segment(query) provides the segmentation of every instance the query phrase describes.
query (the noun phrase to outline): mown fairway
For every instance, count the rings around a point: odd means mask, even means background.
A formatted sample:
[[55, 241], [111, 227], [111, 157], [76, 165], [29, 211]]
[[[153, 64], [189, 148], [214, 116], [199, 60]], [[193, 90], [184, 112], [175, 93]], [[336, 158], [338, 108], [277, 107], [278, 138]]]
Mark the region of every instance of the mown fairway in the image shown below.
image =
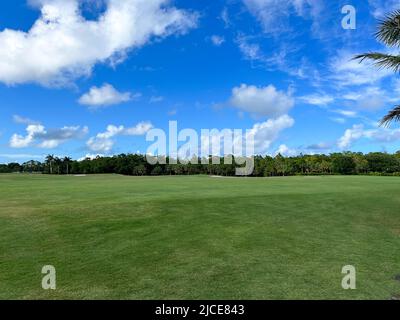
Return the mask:
[[[0, 299], [274, 299], [387, 299], [400, 294], [400, 282], [395, 280], [395, 276], [400, 274], [400, 178], [382, 177], [297, 177], [264, 179], [248, 178], [174, 177], [127, 177], [112, 175], [80, 177], [63, 176], [0, 175]], [[41, 289], [41, 268], [45, 265], [54, 265], [57, 270], [57, 290], [51, 292]], [[351, 264], [357, 268], [357, 290], [342, 290], [342, 266]]]

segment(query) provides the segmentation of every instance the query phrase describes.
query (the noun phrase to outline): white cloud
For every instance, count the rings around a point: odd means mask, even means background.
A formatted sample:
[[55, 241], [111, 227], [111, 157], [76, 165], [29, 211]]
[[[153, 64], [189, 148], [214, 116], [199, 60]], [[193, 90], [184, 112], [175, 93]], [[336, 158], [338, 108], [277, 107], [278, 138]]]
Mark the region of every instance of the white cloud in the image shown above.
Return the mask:
[[[235, 135], [233, 142], [233, 146], [240, 146], [248, 150], [245, 152], [251, 152], [250, 146], [254, 141], [254, 155], [267, 154], [267, 153], [271, 146], [279, 137], [282, 131], [293, 126], [294, 124], [294, 119], [287, 115], [284, 115], [276, 119], [270, 119], [265, 122], [255, 123], [251, 129], [246, 130], [243, 134]], [[201, 135], [201, 149], [206, 151], [207, 154], [211, 151], [211, 155], [220, 156], [228, 153], [232, 153], [239, 156], [243, 156], [242, 149], [240, 153], [236, 147], [229, 151], [223, 149], [225, 138], [225, 134], [232, 135], [232, 129], [228, 129], [224, 130], [214, 130], [210, 131], [210, 135]]]
[[32, 147], [32, 146], [40, 148], [51, 149], [55, 148], [69, 140], [74, 139], [81, 139], [89, 132], [87, 127], [80, 128], [79, 126], [71, 127], [65, 127], [57, 129], [51, 129], [47, 130], [43, 125], [37, 124], [36, 125], [32, 124], [27, 126], [26, 130], [27, 134], [26, 136], [15, 134], [11, 137], [10, 142], [10, 147], [15, 148], [21, 148]]
[[358, 116], [357, 112], [348, 110], [336, 109], [338, 110], [333, 110], [333, 112], [337, 113], [345, 117], [352, 118], [354, 118]]
[[347, 129], [344, 134], [339, 140], [338, 143], [338, 147], [342, 149], [349, 148], [354, 141], [358, 140], [363, 137], [364, 133], [364, 129], [363, 125], [354, 125], [351, 129]]
[[279, 91], [272, 85], [264, 87], [259, 87], [243, 84], [239, 87], [232, 88], [232, 96], [229, 103], [236, 108], [250, 113], [256, 115], [272, 117], [278, 117], [285, 114], [294, 106], [295, 102], [290, 93], [286, 93], [282, 91]]
[[39, 83], [43, 85], [63, 85], [78, 77], [90, 75], [93, 67], [96, 63], [108, 62], [115, 64], [122, 61], [129, 50], [142, 47], [153, 38], [162, 38], [172, 34], [181, 34], [196, 26], [197, 22], [197, 15], [168, 5], [169, 0], [107, 0], [107, 8], [96, 21], [86, 20], [81, 14], [78, 0], [35, 0], [35, 5], [41, 9], [41, 15], [28, 32], [10, 29], [6, 29], [0, 33], [0, 81], [10, 85], [31, 82]]
[[103, 152], [107, 153], [112, 150], [112, 149], [114, 145], [114, 141], [113, 141], [109, 139], [103, 139], [92, 137], [87, 141], [87, 145], [90, 150], [94, 152]]
[[365, 62], [361, 63], [358, 61], [353, 59], [356, 53], [343, 52], [339, 52], [339, 54], [331, 60], [330, 65], [330, 69], [332, 74], [331, 77], [338, 85], [345, 86], [357, 86], [369, 84], [373, 84], [378, 82], [384, 78], [393, 74], [392, 70], [384, 69], [380, 69], [375, 66], [369, 62]]
[[[243, 134], [235, 135], [233, 142], [234, 146], [242, 146], [245, 148], [250, 148], [250, 146], [254, 141], [254, 155], [267, 154], [271, 146], [279, 137], [282, 131], [293, 126], [294, 124], [294, 120], [286, 114], [276, 119], [270, 119], [267, 121], [254, 124], [251, 129], [247, 130]], [[206, 150], [215, 156], [220, 156], [227, 153], [233, 153], [238, 156], [243, 156], [242, 151], [240, 152], [234, 147], [234, 150], [228, 151], [223, 149], [223, 143], [225, 138], [226, 130], [210, 131], [210, 136], [201, 136], [201, 149]], [[232, 130], [227, 129], [228, 135], [232, 135]], [[250, 149], [249, 149], [245, 152], [250, 152]]]
[[270, 0], [242, 0], [250, 12], [258, 19], [262, 26], [265, 32], [274, 32], [278, 30], [282, 27], [282, 23], [279, 18], [288, 15], [288, 12], [293, 4], [292, 1]]
[[152, 96], [149, 101], [149, 103], [153, 104], [154, 103], [158, 103], [163, 101], [164, 99], [164, 97], [162, 96]]
[[321, 18], [324, 13], [326, 18], [325, 2], [320, 0], [241, 0], [247, 9], [260, 23], [265, 34], [272, 35], [273, 44], [263, 52], [262, 47], [254, 39], [259, 37], [253, 29], [250, 37], [239, 32], [236, 42], [245, 59], [255, 62], [259, 62], [261, 66], [265, 66], [269, 69], [277, 69], [300, 78], [309, 78], [311, 74], [315, 72], [304, 57], [295, 54], [300, 50], [299, 46], [295, 44], [300, 35], [297, 29], [295, 31], [290, 17], [295, 16], [312, 21], [310, 29], [314, 37], [325, 38], [327, 34], [332, 35], [328, 30], [331, 26], [321, 26], [321, 21], [328, 21]]
[[296, 156], [298, 153], [298, 151], [294, 149], [289, 148], [289, 147], [284, 144], [283, 144], [278, 147], [278, 148], [275, 152], [275, 156], [281, 154], [279, 155], [291, 157], [292, 156]]
[[118, 104], [129, 101], [136, 98], [140, 97], [139, 93], [133, 95], [129, 92], [120, 92], [115, 89], [112, 85], [106, 83], [102, 87], [98, 87], [94, 86], [90, 89], [88, 93], [84, 94], [79, 100], [78, 102], [83, 105], [90, 106], [91, 108], [95, 108], [113, 105]]
[[13, 117], [13, 121], [18, 124], [22, 124], [29, 125], [39, 124], [40, 123], [36, 121], [25, 117], [23, 117], [19, 115], [14, 115]]
[[77, 160], [79, 162], [83, 161], [87, 159], [93, 160], [99, 157], [103, 157], [106, 155], [100, 154], [86, 154], [86, 156], [82, 157]]
[[394, 102], [398, 102], [399, 96], [398, 91], [394, 98], [392, 93], [391, 97], [384, 89], [383, 91], [380, 87], [374, 86], [370, 86], [364, 88], [361, 90], [350, 93], [343, 96], [344, 99], [355, 102], [355, 107], [361, 110], [368, 111], [375, 111], [381, 109], [386, 106], [387, 103]]
[[358, 107], [365, 110], [369, 111], [373, 111], [378, 110], [384, 108], [388, 99], [387, 95], [386, 97], [386, 92], [378, 88], [368, 88], [365, 92], [365, 93], [357, 102]]
[[397, 9], [399, 9], [399, 1], [397, 0], [368, 0], [368, 2], [371, 8], [371, 13], [375, 18], [379, 19], [383, 18], [386, 14], [391, 12]]
[[242, 0], [251, 14], [255, 16], [260, 23], [265, 33], [281, 33], [287, 31], [289, 23], [288, 17], [293, 14], [305, 18], [311, 17], [313, 20], [313, 30], [316, 29], [316, 24], [318, 24], [318, 17], [322, 10], [322, 5], [320, 0], [289, 0], [285, 1], [279, 0]]
[[400, 95], [400, 79], [396, 78], [394, 78], [392, 83], [393, 85], [393, 90], [397, 93], [395, 94]]
[[295, 123], [294, 119], [287, 115], [284, 115], [276, 119], [269, 119], [268, 121], [261, 123], [256, 123], [253, 127], [248, 134], [254, 137], [254, 146], [256, 154], [265, 154], [274, 142], [278, 139], [281, 132], [285, 129], [292, 127]]
[[216, 35], [212, 35], [211, 38], [210, 37], [212, 43], [216, 46], [220, 46], [225, 42], [225, 38], [222, 36]]
[[128, 128], [125, 129], [123, 133], [124, 133], [124, 135], [134, 136], [143, 135], [153, 128], [153, 125], [149, 122], [141, 122], [134, 127]]
[[309, 95], [301, 97], [299, 98], [303, 101], [308, 104], [319, 106], [325, 106], [333, 102], [334, 102], [335, 99], [330, 95], [322, 94], [321, 95], [317, 94], [312, 94], [314, 95]]
[[27, 133], [29, 133], [25, 137], [21, 135], [15, 134], [11, 137], [10, 142], [10, 147], [15, 148], [23, 148], [27, 147], [31, 145], [35, 139], [35, 136], [39, 134], [43, 134], [45, 132], [45, 128], [41, 125], [29, 125], [26, 129]]
[[87, 145], [90, 150], [94, 152], [98, 152], [107, 153], [111, 151], [115, 142], [111, 138], [122, 135], [129, 136], [140, 136], [145, 134], [154, 127], [150, 122], [142, 122], [131, 128], [126, 128], [122, 126], [109, 125], [105, 132], [97, 134], [95, 137], [91, 137], [87, 142]]
[[303, 79], [312, 78], [314, 82], [320, 80], [319, 74], [318, 70], [313, 67], [304, 56], [300, 58], [294, 58], [299, 48], [291, 44], [281, 42], [275, 46], [273, 50], [269, 50], [268, 55], [264, 52], [259, 43], [257, 43], [254, 36], [250, 36], [240, 33], [234, 40], [243, 56], [244, 59], [250, 61], [253, 67], [258, 67], [273, 71], [279, 70], [295, 77]]
[[259, 45], [253, 43], [249, 43], [247, 37], [242, 34], [236, 38], [236, 42], [241, 52], [246, 60], [255, 61], [266, 62], [266, 58], [263, 53]]
[[35, 159], [39, 160], [44, 158], [44, 155], [25, 154], [24, 154], [0, 154], [0, 157], [3, 158], [13, 159], [17, 160], [18, 159]]
[[226, 6], [222, 11], [221, 14], [220, 19], [221, 17], [221, 19], [224, 23], [225, 28], [228, 28], [231, 24], [231, 23], [228, 10]]
[[338, 141], [338, 147], [341, 149], [345, 149], [350, 147], [355, 142], [363, 138], [368, 139], [374, 142], [388, 143], [389, 142], [400, 141], [400, 129], [377, 128], [373, 129], [365, 129], [363, 125], [359, 124], [354, 126], [351, 128], [346, 130], [344, 134]]

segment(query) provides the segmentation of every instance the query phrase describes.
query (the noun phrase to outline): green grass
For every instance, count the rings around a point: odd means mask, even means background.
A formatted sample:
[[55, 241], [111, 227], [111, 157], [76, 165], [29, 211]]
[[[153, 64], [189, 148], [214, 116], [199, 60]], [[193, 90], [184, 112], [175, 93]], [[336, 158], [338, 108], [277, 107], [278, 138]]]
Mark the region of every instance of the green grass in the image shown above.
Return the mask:
[[[400, 294], [400, 282], [394, 279], [400, 272], [400, 179], [388, 177], [326, 177], [254, 178], [169, 177], [126, 177], [114, 175], [75, 177], [12, 175], [0, 175], [0, 299], [387, 299]], [[41, 287], [41, 267], [51, 264], [57, 268], [57, 291], [44, 291]], [[342, 266], [351, 264], [357, 268], [357, 290], [342, 290]]]

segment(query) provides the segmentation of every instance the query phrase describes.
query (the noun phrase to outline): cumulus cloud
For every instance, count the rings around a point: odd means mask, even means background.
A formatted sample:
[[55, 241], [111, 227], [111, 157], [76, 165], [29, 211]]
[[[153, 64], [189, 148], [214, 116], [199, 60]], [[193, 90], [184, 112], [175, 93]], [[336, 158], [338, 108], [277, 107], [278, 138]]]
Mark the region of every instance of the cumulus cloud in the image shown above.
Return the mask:
[[374, 142], [387, 143], [396, 141], [400, 141], [400, 129], [377, 128], [371, 129], [365, 129], [363, 124], [353, 125], [353, 127], [346, 130], [344, 134], [338, 141], [338, 147], [341, 149], [345, 149], [351, 147], [353, 143], [363, 138], [368, 139]]
[[15, 148], [20, 148], [35, 147], [48, 149], [52, 149], [57, 147], [61, 144], [73, 139], [80, 139], [84, 137], [88, 132], [88, 128], [86, 127], [73, 126], [56, 129], [51, 129], [47, 130], [43, 125], [39, 124], [32, 124], [27, 126], [26, 130], [27, 134], [25, 136], [17, 134], [14, 134], [11, 138], [9, 143], [10, 147]]
[[144, 135], [154, 127], [150, 122], [142, 122], [131, 128], [126, 128], [122, 126], [109, 125], [106, 130], [106, 131], [98, 134], [94, 137], [91, 137], [87, 142], [87, 146], [91, 151], [96, 152], [107, 153], [111, 151], [113, 147], [115, 142], [112, 138], [122, 135], [127, 136], [139, 136]]
[[264, 154], [268, 151], [274, 141], [275, 142], [279, 137], [280, 133], [284, 130], [293, 126], [295, 122], [294, 119], [287, 115], [283, 115], [276, 119], [270, 119], [265, 122], [255, 124], [248, 134], [254, 137], [254, 146], [256, 154]]
[[233, 88], [230, 103], [233, 107], [238, 108], [239, 110], [248, 112], [255, 115], [262, 116], [273, 117], [275, 118], [288, 113], [289, 110], [294, 106], [295, 102], [290, 93], [279, 91], [272, 85], [264, 87], [259, 87], [243, 84], [239, 87]]
[[112, 150], [112, 149], [114, 145], [114, 141], [113, 141], [109, 139], [101, 139], [93, 137], [87, 141], [87, 146], [91, 151], [98, 152], [103, 152], [107, 153]]
[[278, 149], [274, 152], [275, 156], [280, 155], [288, 157], [295, 156], [299, 153], [298, 152], [296, 149], [292, 149], [287, 146], [288, 145], [283, 144], [278, 147]]
[[32, 2], [40, 9], [41, 14], [28, 32], [10, 29], [6, 29], [0, 33], [0, 81], [9, 85], [33, 82], [45, 85], [62, 85], [78, 77], [90, 75], [93, 67], [96, 63], [108, 62], [115, 64], [123, 60], [129, 50], [142, 47], [153, 38], [162, 38], [172, 34], [181, 34], [196, 26], [198, 15], [170, 6], [168, 0], [107, 0], [105, 10], [96, 21], [85, 19], [81, 14], [78, 0], [36, 0]]
[[[201, 135], [201, 148], [203, 154], [211, 154], [214, 156], [220, 156], [229, 154], [233, 154], [239, 156], [243, 156], [243, 152], [247, 152], [248, 156], [250, 152], [254, 152], [254, 155], [261, 154], [267, 154], [271, 146], [279, 137], [282, 131], [293, 126], [294, 124], [294, 120], [286, 114], [276, 119], [270, 119], [267, 121], [254, 124], [252, 128], [235, 134], [234, 131], [230, 129], [220, 130], [215, 129], [210, 131], [209, 134]], [[231, 139], [233, 150], [228, 150], [222, 149], [227, 141], [224, 139]]]
[[114, 105], [129, 101], [141, 96], [140, 92], [133, 95], [129, 92], [120, 92], [115, 89], [112, 85], [106, 83], [102, 87], [98, 87], [94, 86], [85, 94], [77, 101], [81, 104], [94, 108], [103, 107], [107, 106]]

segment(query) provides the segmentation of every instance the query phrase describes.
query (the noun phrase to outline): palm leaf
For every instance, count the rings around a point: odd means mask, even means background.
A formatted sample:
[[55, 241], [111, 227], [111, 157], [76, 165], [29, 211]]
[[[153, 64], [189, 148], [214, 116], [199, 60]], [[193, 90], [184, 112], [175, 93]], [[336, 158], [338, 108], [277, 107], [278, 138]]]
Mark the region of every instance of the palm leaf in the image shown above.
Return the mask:
[[381, 20], [379, 26], [378, 30], [375, 35], [378, 40], [384, 43], [389, 46], [395, 46], [400, 47], [400, 9], [387, 15], [384, 20]]
[[379, 53], [375, 52], [371, 52], [371, 53], [362, 54], [358, 55], [353, 58], [355, 60], [360, 60], [361, 63], [365, 60], [370, 60], [374, 61], [374, 64], [381, 68], [388, 68], [394, 70], [395, 72], [399, 72], [400, 70], [400, 56], [396, 55], [392, 55]]
[[381, 120], [380, 125], [383, 126], [387, 126], [393, 121], [400, 121], [400, 104], [393, 109]]
[[[386, 16], [385, 19], [380, 21], [378, 30], [375, 35], [378, 40], [389, 46], [396, 47], [400, 47], [400, 10], [397, 10]], [[400, 71], [400, 55], [393, 55], [374, 52], [358, 55], [353, 58], [355, 60], [360, 60], [360, 63], [366, 60], [370, 60], [374, 61], [374, 64], [380, 68], [386, 68], [394, 70], [396, 73]], [[380, 125], [383, 126], [388, 126], [393, 121], [400, 121], [400, 104], [393, 109], [381, 120]]]

